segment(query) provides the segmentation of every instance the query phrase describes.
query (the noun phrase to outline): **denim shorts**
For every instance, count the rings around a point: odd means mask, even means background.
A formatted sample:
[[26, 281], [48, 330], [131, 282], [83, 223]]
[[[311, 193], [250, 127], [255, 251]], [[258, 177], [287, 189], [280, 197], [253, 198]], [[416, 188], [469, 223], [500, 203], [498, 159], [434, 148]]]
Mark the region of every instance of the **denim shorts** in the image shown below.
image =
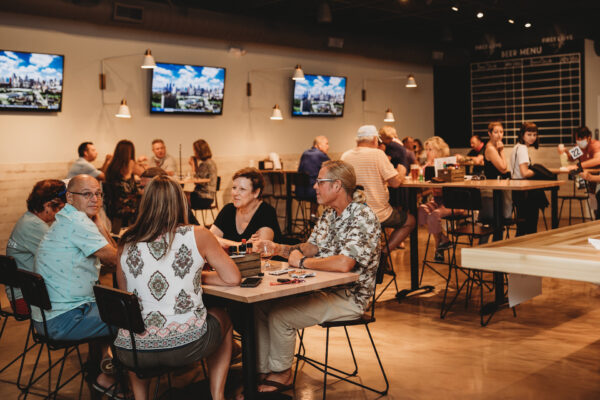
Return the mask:
[[[101, 320], [98, 309], [97, 304], [94, 302], [83, 304], [75, 308], [47, 321], [48, 331], [46, 335], [55, 340], [78, 340], [90, 338], [95, 338], [111, 336], [109, 326]], [[41, 334], [44, 334], [44, 327], [42, 322], [33, 321], [36, 331]], [[116, 333], [116, 329], [112, 330]]]

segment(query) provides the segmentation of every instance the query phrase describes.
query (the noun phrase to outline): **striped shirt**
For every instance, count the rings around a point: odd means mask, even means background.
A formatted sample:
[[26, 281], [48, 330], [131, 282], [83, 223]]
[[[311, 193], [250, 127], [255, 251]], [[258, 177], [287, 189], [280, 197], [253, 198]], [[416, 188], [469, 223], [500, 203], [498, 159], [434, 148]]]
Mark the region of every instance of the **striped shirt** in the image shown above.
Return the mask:
[[386, 181], [396, 176], [398, 172], [393, 166], [383, 151], [377, 148], [363, 147], [357, 147], [347, 151], [342, 155], [341, 160], [349, 163], [354, 167], [357, 179], [357, 184], [364, 187], [367, 198], [367, 203], [377, 216], [380, 222], [382, 222], [389, 218], [393, 210], [389, 202], [389, 194]]

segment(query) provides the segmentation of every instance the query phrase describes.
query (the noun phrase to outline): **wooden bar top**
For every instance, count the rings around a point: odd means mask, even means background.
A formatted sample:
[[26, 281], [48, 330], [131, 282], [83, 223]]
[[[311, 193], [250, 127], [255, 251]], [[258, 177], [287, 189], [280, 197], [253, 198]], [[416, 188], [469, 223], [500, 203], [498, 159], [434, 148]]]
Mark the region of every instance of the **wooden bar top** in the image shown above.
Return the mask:
[[485, 270], [573, 280], [600, 283], [600, 250], [596, 250], [592, 245], [588, 243], [588, 238], [600, 239], [600, 221], [592, 221], [524, 236], [471, 248], [462, 248], [461, 253], [461, 262], [464, 267]]
[[205, 178], [194, 178], [188, 177], [190, 178], [183, 177], [185, 178], [175, 178], [178, 183], [183, 185], [184, 184], [198, 184], [209, 183], [211, 179]]
[[559, 186], [566, 182], [559, 180], [555, 181], [541, 180], [514, 180], [510, 179], [468, 180], [457, 182], [434, 183], [430, 182], [414, 182], [410, 179], [406, 179], [400, 187], [434, 188], [448, 187], [465, 188], [471, 188], [495, 190], [522, 190], [545, 189]]
[[[316, 272], [316, 276], [307, 278], [302, 283], [286, 284], [271, 286], [270, 282], [277, 282], [277, 278], [292, 278], [287, 274], [277, 276], [271, 275], [266, 270], [262, 282], [256, 287], [252, 288], [236, 286], [237, 287], [229, 287], [210, 285], [203, 285], [202, 287], [205, 294], [217, 296], [244, 303], [253, 303], [283, 297], [304, 293], [326, 288], [354, 282], [358, 280], [359, 275], [355, 273], [328, 272], [322, 271], [296, 269], [296, 271]], [[280, 268], [288, 268], [288, 264], [284, 262], [271, 261], [271, 264], [280, 266]]]

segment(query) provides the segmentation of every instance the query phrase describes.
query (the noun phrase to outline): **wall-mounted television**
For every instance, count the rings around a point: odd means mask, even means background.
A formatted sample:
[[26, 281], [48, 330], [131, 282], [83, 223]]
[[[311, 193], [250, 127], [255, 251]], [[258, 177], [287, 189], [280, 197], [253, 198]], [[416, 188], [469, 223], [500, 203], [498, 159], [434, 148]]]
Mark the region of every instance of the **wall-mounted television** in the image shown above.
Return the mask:
[[222, 114], [225, 78], [225, 68], [164, 63], [157, 63], [152, 75], [150, 113], [199, 114], [218, 115]]
[[6, 110], [15, 111], [47, 111], [56, 112], [61, 111], [62, 102], [64, 57], [60, 55], [0, 50], [0, 111]]
[[298, 80], [294, 81], [293, 107], [292, 112], [292, 116], [312, 116], [343, 117], [346, 86], [346, 77], [305, 74], [305, 81]]

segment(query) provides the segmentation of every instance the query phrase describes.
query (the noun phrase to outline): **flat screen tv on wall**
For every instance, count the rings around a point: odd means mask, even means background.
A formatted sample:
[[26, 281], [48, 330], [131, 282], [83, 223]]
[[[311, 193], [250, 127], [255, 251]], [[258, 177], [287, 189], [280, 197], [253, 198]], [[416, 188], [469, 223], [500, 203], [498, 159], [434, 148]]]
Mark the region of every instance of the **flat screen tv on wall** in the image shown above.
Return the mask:
[[0, 111], [45, 111], [56, 112], [61, 111], [62, 103], [64, 56], [60, 55], [0, 50]]
[[298, 80], [294, 81], [293, 107], [292, 114], [294, 116], [343, 117], [346, 86], [346, 77], [305, 74], [305, 80]]
[[153, 70], [151, 88], [151, 98], [150, 113], [156, 113], [222, 115], [223, 106], [225, 75], [225, 68], [176, 64], [162, 63], [156, 63], [157, 67]]

